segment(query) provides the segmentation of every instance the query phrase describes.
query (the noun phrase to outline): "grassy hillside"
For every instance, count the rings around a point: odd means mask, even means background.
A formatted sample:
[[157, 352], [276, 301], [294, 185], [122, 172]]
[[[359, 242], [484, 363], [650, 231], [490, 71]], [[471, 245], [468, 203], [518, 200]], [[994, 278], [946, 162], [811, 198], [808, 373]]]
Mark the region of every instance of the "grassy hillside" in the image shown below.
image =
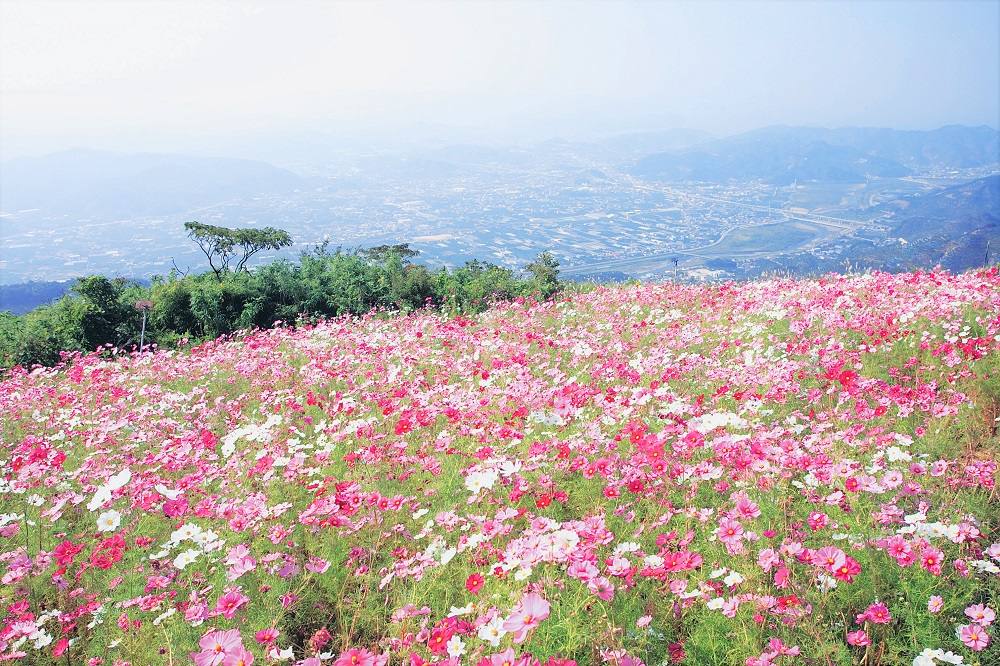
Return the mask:
[[926, 273], [699, 286], [651, 285], [601, 289], [554, 302], [501, 304], [473, 318], [435, 313], [340, 318], [313, 326], [252, 332], [186, 348], [113, 358], [76, 355], [58, 369], [14, 370], [0, 385], [2, 432], [0, 498], [0, 658], [28, 664], [235, 664], [452, 664], [867, 664], [998, 663], [995, 616], [1000, 591], [1000, 502], [995, 487], [1000, 446], [1000, 274], [995, 270], [968, 274]]

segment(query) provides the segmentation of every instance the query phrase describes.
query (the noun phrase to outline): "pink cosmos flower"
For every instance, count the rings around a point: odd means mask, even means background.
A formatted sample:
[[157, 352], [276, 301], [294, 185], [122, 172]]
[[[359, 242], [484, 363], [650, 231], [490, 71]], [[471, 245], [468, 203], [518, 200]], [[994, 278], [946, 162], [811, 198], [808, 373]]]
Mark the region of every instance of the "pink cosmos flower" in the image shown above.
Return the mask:
[[512, 648], [509, 648], [501, 653], [491, 655], [489, 662], [490, 666], [513, 666], [516, 659], [516, 654]]
[[815, 531], [821, 529], [829, 524], [830, 520], [827, 514], [820, 512], [813, 512], [808, 516], [807, 522], [812, 530]]
[[781, 567], [776, 571], [774, 578], [774, 585], [780, 589], [786, 589], [790, 584], [789, 577], [791, 572], [785, 567]]
[[943, 600], [941, 596], [935, 595], [930, 597], [928, 601], [927, 608], [930, 613], [939, 613], [943, 608]]
[[950, 463], [944, 460], [938, 460], [931, 464], [930, 471], [931, 476], [941, 476], [945, 474]]
[[943, 552], [933, 547], [929, 547], [922, 550], [920, 556], [921, 566], [925, 569], [936, 575], [940, 575], [942, 570], [941, 565], [943, 561]]
[[981, 626], [985, 627], [989, 626], [996, 618], [996, 612], [983, 604], [976, 604], [965, 609], [965, 614], [972, 619], [973, 622]]
[[219, 598], [212, 612], [213, 616], [218, 615], [222, 615], [227, 619], [233, 619], [235, 615], [236, 610], [249, 602], [249, 597], [241, 593], [238, 589], [228, 591]]
[[847, 640], [848, 644], [858, 646], [866, 646], [872, 644], [865, 631], [861, 630], [858, 631], [847, 633]]
[[189, 605], [185, 613], [184, 618], [186, 622], [192, 623], [206, 620], [209, 617], [207, 603], [196, 601]]
[[724, 518], [719, 524], [716, 533], [720, 541], [724, 543], [740, 541], [743, 537], [744, 533], [744, 529], [740, 522], [729, 518]]
[[588, 588], [601, 599], [607, 601], [614, 597], [615, 586], [605, 577], [598, 577], [588, 582]]
[[983, 627], [977, 624], [971, 624], [969, 625], [961, 625], [956, 630], [956, 635], [966, 646], [975, 651], [982, 651], [989, 643], [990, 638]]
[[519, 644], [525, 640], [529, 630], [539, 626], [541, 621], [550, 616], [550, 603], [535, 593], [529, 593], [523, 597], [519, 606], [514, 611], [509, 619], [504, 622], [503, 629], [513, 634], [513, 642]]
[[845, 561], [833, 571], [835, 578], [849, 583], [853, 581], [853, 577], [861, 572], [861, 566], [855, 559], [849, 556], [845, 556]]
[[237, 654], [242, 649], [242, 639], [238, 628], [225, 631], [212, 631], [203, 636], [199, 642], [202, 652], [198, 653], [191, 652], [190, 656], [198, 666], [218, 666], [224, 663], [228, 656]]
[[736, 511], [742, 518], [749, 519], [760, 517], [761, 512], [757, 504], [747, 498], [743, 497], [737, 502]]
[[222, 666], [250, 666], [254, 661], [254, 655], [241, 645], [232, 653], [227, 655], [222, 663]]
[[773, 548], [767, 548], [760, 551], [758, 555], [758, 564], [765, 572], [769, 572], [772, 568], [780, 563], [780, 558], [774, 550]]
[[892, 618], [888, 609], [882, 602], [871, 604], [865, 612], [857, 616], [857, 624], [863, 624], [866, 620], [876, 624], [883, 624], [891, 622]]
[[841, 549], [831, 546], [826, 546], [821, 548], [817, 551], [812, 559], [813, 563], [826, 568], [830, 573], [834, 572], [845, 563], [845, 554]]
[[898, 535], [894, 535], [887, 540], [886, 547], [886, 551], [893, 557], [897, 559], [912, 552], [912, 548], [909, 542], [903, 537]]
[[336, 661], [334, 661], [333, 666], [375, 666], [376, 660], [376, 655], [363, 648], [362, 649], [352, 648], [341, 653]]
[[800, 654], [800, 648], [796, 645], [791, 647], [787, 646], [777, 637], [771, 637], [768, 646], [768, 651], [772, 653], [775, 656], [785, 654], [783, 655], [796, 656]]
[[255, 636], [256, 641], [261, 644], [270, 644], [275, 642], [280, 635], [280, 631], [274, 627], [258, 631]]

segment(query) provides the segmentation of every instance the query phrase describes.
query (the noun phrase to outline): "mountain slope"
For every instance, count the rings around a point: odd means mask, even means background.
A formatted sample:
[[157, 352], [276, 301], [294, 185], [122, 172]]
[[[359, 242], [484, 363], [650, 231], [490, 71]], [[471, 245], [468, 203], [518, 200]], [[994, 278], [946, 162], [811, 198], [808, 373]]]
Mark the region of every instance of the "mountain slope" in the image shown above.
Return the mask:
[[705, 142], [693, 149], [653, 154], [638, 160], [632, 168], [632, 173], [643, 178], [671, 181], [725, 182], [729, 180], [762, 180], [779, 186], [797, 181], [863, 182], [870, 177], [899, 177], [911, 174], [913, 169], [931, 167], [962, 168], [981, 167], [1000, 162], [1000, 132], [987, 127], [950, 126], [931, 131], [907, 131], [873, 128], [846, 128], [834, 129], [774, 126], [731, 137]]

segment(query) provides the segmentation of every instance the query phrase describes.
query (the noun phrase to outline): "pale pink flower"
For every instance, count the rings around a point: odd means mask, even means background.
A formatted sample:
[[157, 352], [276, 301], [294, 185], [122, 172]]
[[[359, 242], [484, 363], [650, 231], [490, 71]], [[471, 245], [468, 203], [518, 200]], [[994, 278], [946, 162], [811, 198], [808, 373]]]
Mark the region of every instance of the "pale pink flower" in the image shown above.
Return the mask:
[[255, 658], [253, 654], [241, 645], [232, 653], [227, 654], [221, 666], [249, 666], [254, 663]]
[[520, 604], [514, 611], [509, 619], [504, 622], [503, 629], [513, 634], [513, 643], [522, 643], [526, 638], [529, 630], [539, 626], [541, 621], [550, 616], [550, 603], [536, 593], [529, 593], [522, 598]]
[[242, 650], [242, 639], [238, 628], [225, 631], [213, 631], [208, 633], [200, 639], [199, 646], [203, 650], [199, 653], [190, 652], [190, 656], [198, 666], [218, 666], [224, 663], [227, 656], [236, 654], [238, 650]]
[[985, 627], [989, 626], [996, 618], [996, 612], [983, 604], [977, 604], [966, 608], [964, 612], [975, 623]]
[[846, 560], [845, 554], [841, 549], [831, 546], [824, 546], [817, 551], [812, 559], [812, 563], [826, 568], [829, 572], [833, 572], [845, 564]]
[[942, 597], [938, 595], [935, 595], [930, 597], [927, 604], [927, 608], [930, 613], [939, 613], [943, 608], [943, 601]]
[[512, 648], [507, 648], [504, 652], [496, 654], [490, 656], [490, 666], [512, 666], [516, 660], [516, 654]]
[[772, 568], [780, 563], [780, 558], [774, 550], [773, 548], [767, 548], [760, 551], [758, 555], [758, 564], [765, 572], [769, 572]]

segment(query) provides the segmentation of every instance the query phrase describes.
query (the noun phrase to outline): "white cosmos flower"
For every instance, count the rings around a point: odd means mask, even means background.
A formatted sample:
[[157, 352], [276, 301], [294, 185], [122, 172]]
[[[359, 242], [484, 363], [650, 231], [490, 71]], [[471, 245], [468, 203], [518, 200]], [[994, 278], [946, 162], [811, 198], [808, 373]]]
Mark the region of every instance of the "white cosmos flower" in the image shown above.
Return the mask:
[[448, 617], [454, 617], [468, 614], [473, 612], [474, 608], [472, 603], [462, 607], [451, 606]]
[[116, 490], [121, 488], [128, 484], [131, 479], [131, 473], [128, 467], [109, 478], [105, 485], [110, 490]]
[[495, 617], [480, 628], [477, 635], [480, 639], [488, 642], [494, 647], [498, 647], [500, 643], [501, 638], [508, 633], [503, 627], [504, 618], [500, 617]]
[[164, 620], [170, 617], [176, 613], [176, 608], [172, 607], [157, 617], [152, 621], [153, 625], [158, 625]]
[[39, 650], [52, 643], [54, 637], [43, 630], [40, 630], [28, 638], [33, 641], [35, 649]]
[[744, 577], [737, 572], [731, 571], [723, 580], [724, 584], [728, 586], [739, 585], [744, 581]]
[[111, 532], [119, 527], [121, 520], [121, 514], [112, 508], [111, 510], [105, 512], [100, 515], [97, 522], [99, 532]]
[[522, 467], [522, 462], [518, 460], [505, 460], [500, 466], [499, 472], [503, 477], [508, 477], [520, 471]]
[[97, 489], [94, 496], [87, 505], [88, 511], [94, 511], [112, 499], [112, 491], [106, 486], [102, 486]]
[[499, 476], [495, 470], [487, 470], [485, 471], [474, 471], [468, 474], [465, 481], [466, 488], [471, 492], [475, 494], [484, 489], [489, 489], [494, 486]]
[[203, 531], [199, 530], [192, 538], [195, 543], [205, 548], [211, 546], [219, 537], [211, 529]]
[[171, 534], [170, 542], [178, 543], [187, 540], [196, 540], [203, 530], [198, 526], [191, 523], [186, 523]]
[[201, 552], [195, 549], [189, 549], [179, 554], [174, 560], [173, 563], [176, 568], [182, 570], [189, 564], [193, 563]]
[[181, 491], [179, 490], [169, 490], [166, 486], [162, 484], [155, 485], [155, 490], [165, 497], [169, 500], [174, 500], [180, 495]]
[[447, 650], [450, 657], [457, 658], [466, 653], [465, 644], [458, 635], [453, 635], [447, 643]]

